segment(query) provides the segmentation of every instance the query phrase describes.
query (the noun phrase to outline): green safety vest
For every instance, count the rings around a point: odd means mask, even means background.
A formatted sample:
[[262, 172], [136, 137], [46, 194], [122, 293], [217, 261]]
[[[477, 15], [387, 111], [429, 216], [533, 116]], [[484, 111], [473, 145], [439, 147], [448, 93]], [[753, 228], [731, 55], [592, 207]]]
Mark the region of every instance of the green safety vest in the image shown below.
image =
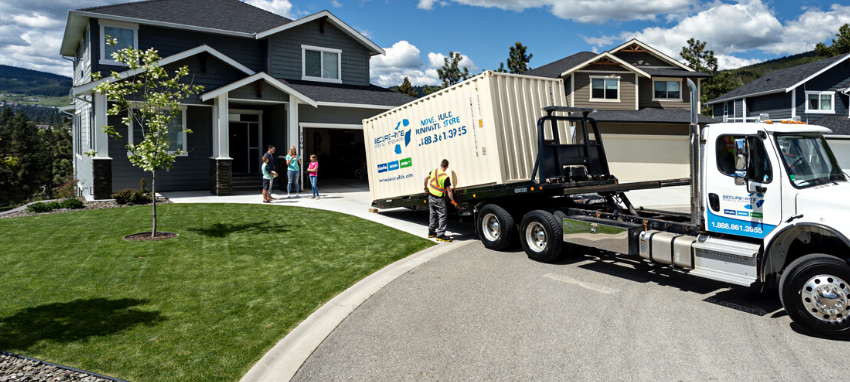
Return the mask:
[[446, 173], [439, 168], [437, 168], [431, 172], [429, 184], [429, 192], [433, 195], [437, 197], [442, 197], [446, 191], [445, 186], [445, 180], [449, 177]]

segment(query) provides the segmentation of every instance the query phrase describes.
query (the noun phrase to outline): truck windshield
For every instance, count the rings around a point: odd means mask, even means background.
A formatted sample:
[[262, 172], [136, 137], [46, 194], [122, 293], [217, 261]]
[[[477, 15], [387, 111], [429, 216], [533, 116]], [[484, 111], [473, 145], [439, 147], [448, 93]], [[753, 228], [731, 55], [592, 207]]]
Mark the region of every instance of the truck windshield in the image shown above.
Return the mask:
[[820, 133], [799, 133], [797, 134], [785, 134], [776, 136], [776, 140], [781, 152], [784, 165], [788, 171], [791, 182], [796, 188], [803, 188], [838, 181], [847, 181], [843, 171]]

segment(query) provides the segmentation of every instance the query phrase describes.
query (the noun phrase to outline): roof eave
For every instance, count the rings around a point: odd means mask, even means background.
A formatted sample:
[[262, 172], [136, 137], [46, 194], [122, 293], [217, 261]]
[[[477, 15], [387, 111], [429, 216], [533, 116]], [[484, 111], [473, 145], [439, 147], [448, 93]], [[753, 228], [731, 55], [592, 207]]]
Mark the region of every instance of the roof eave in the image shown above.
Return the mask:
[[833, 63], [815, 73], [792, 86], [785, 89], [786, 93], [791, 91], [807, 82], [816, 77], [822, 74], [828, 70], [849, 59], [850, 59], [850, 53], [843, 55], [843, 58], [837, 60]]
[[615, 52], [633, 43], [636, 43], [662, 59], [682, 68], [689, 71], [693, 71], [695, 70], [677, 61], [671, 57], [661, 52], [642, 42], [635, 38], [632, 39], [621, 45], [613, 49], [609, 50], [609, 52]]
[[705, 105], [710, 105], [722, 102], [730, 101], [742, 98], [754, 97], [763, 95], [787, 92], [785, 88], [775, 89], [761, 92], [748, 94], [726, 98], [720, 98], [706, 102]]
[[214, 28], [202, 27], [185, 24], [161, 21], [114, 15], [85, 11], [77, 11], [73, 10], [69, 13], [89, 18], [93, 18], [133, 23], [171, 28], [189, 30], [210, 33], [234, 36], [238, 37], [255, 38], [256, 33], [243, 32]]
[[647, 78], [651, 78], [651, 76], [645, 72], [629, 64], [613, 55], [608, 52], [604, 52], [592, 58], [561, 73], [559, 77], [563, 78], [582, 68], [603, 57], [608, 57], [612, 59], [618, 63], [626, 68]]
[[360, 33], [353, 29], [326, 9], [319, 12], [268, 30], [256, 33], [256, 38], [261, 39], [272, 35], [325, 17], [345, 33], [370, 49], [370, 55], [386, 54], [383, 49]]
[[62, 41], [60, 45], [60, 56], [74, 56], [79, 45], [79, 42], [83, 35], [88, 24], [88, 17], [75, 15], [77, 14], [73, 11], [68, 11]]

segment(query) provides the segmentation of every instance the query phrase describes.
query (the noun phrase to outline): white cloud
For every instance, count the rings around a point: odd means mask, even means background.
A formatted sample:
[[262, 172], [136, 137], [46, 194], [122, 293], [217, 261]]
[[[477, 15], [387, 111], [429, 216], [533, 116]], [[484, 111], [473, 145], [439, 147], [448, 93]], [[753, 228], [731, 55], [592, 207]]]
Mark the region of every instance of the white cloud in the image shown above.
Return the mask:
[[337, 8], [341, 8], [343, 5], [336, 0], [333, 0], [331, 3], [332, 6]]
[[[374, 84], [386, 87], [395, 86], [401, 84], [404, 77], [408, 77], [414, 86], [431, 85], [437, 85], [441, 83], [436, 69], [443, 66], [445, 55], [431, 52], [427, 54], [427, 64], [422, 61], [421, 52], [418, 48], [407, 41], [399, 41], [389, 48], [385, 48], [386, 54], [372, 57], [371, 62], [371, 80]], [[480, 70], [468, 56], [462, 55], [462, 59], [458, 66], [466, 66], [472, 74]]]
[[21, 14], [11, 16], [11, 20], [16, 24], [25, 27], [31, 28], [46, 29], [60, 27], [63, 25], [62, 21], [49, 18], [48, 16], [36, 13], [31, 15]]
[[[610, 19], [621, 20], [655, 20], [657, 15], [662, 15], [689, 11], [697, 5], [698, 0], [520, 0], [451, 0], [459, 4], [489, 8], [496, 8], [520, 12], [526, 9], [543, 8], [559, 18], [589, 23], [600, 23]], [[434, 4], [442, 3], [437, 0], [419, 0], [417, 8], [429, 10], [433, 8]]]
[[354, 26], [354, 29], [361, 34], [366, 37], [370, 39], [374, 36], [372, 34], [369, 30], [357, 27], [358, 26]]
[[777, 55], [794, 54], [813, 50], [816, 43], [826, 41], [837, 32], [840, 26], [850, 22], [850, 6], [832, 5], [828, 11], [810, 8], [796, 18], [782, 22], [774, 15], [774, 11], [760, 0], [746, 0], [733, 4], [715, 2], [699, 12], [684, 18], [677, 24], [669, 28], [651, 27], [635, 32], [624, 32], [617, 36], [585, 37], [586, 42], [597, 47], [609, 47], [613, 43], [620, 43], [632, 38], [636, 38], [677, 59], [682, 47], [686, 45], [687, 40], [692, 37], [707, 43], [706, 48], [715, 51], [720, 69], [738, 67], [760, 62], [756, 59], [743, 59], [733, 55], [757, 51]]
[[289, 0], [244, 0], [244, 2], [287, 18], [297, 18], [297, 15], [293, 8], [293, 6]]

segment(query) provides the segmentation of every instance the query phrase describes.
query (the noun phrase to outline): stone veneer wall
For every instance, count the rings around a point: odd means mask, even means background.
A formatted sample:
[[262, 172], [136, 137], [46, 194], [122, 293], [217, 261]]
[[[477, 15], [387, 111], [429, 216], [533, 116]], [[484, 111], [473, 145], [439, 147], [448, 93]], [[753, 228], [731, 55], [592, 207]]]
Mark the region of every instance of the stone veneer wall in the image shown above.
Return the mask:
[[210, 190], [213, 195], [222, 196], [232, 195], [232, 160], [221, 160], [211, 159], [210, 162], [211, 167], [210, 170]]
[[112, 192], [112, 159], [101, 159], [95, 158], [92, 162], [93, 180], [93, 198], [97, 200], [102, 199], [107, 199], [111, 198]]

